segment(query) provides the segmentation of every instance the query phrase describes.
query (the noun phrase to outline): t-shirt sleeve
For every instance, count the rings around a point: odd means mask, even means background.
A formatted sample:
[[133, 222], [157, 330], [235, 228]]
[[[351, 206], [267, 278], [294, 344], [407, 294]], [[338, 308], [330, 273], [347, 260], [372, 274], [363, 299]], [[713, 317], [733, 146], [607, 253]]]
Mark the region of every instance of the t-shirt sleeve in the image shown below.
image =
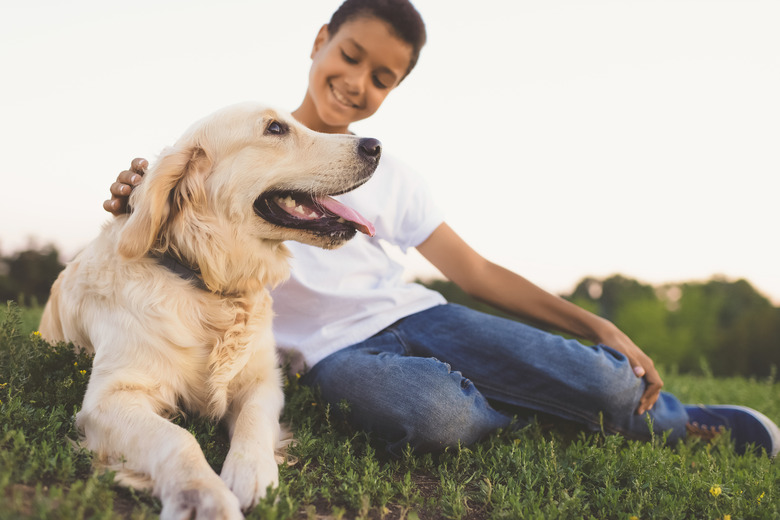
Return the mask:
[[431, 234], [444, 220], [442, 212], [436, 204], [429, 186], [419, 174], [404, 164], [396, 160], [392, 160], [388, 173], [392, 175], [393, 196], [389, 197], [393, 202], [395, 206], [394, 210], [386, 212], [383, 216], [395, 215], [388, 229], [390, 236], [385, 237], [405, 251], [409, 248], [417, 246], [428, 238]]

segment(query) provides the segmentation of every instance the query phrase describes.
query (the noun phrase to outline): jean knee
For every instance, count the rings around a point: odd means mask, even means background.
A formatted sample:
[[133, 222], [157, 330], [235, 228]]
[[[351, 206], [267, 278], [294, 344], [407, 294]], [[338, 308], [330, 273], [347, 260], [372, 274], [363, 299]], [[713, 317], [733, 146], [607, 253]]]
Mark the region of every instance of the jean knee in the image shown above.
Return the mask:
[[406, 424], [406, 437], [402, 442], [411, 445], [415, 450], [420, 452], [439, 451], [449, 447], [454, 447], [460, 444], [467, 445], [476, 441], [486, 433], [483, 426], [478, 422], [468, 410], [455, 410], [441, 403], [428, 402], [419, 407], [419, 413], [414, 414]]
[[[345, 400], [349, 404], [347, 418], [354, 427], [371, 432], [386, 442], [390, 453], [400, 454], [407, 444], [419, 452], [437, 451], [460, 444], [471, 444], [491, 431], [509, 424], [510, 419], [492, 408], [471, 381], [451, 369], [450, 365], [436, 359], [400, 355], [395, 353], [381, 352], [374, 354], [355, 356], [346, 363], [327, 363], [315, 368], [305, 379], [307, 383], [318, 386], [324, 399], [335, 406]], [[347, 365], [360, 377], [346, 376], [343, 369]]]
[[446, 370], [446, 378], [440, 378], [429, 387], [429, 392], [420, 394], [416, 400], [414, 408], [405, 418], [406, 437], [397, 445], [408, 444], [419, 452], [440, 451], [449, 447], [472, 444], [498, 428], [508, 426], [511, 422], [510, 418], [493, 409], [482, 394], [475, 388], [472, 382], [456, 371], [450, 371], [449, 365], [431, 358], [432, 363], [440, 363]]
[[591, 377], [587, 378], [587, 387], [584, 391], [594, 408], [602, 411], [609, 416], [620, 417], [633, 414], [645, 389], [645, 384], [643, 379], [635, 375], [627, 358], [622, 354], [607, 347], [599, 347], [602, 357]]

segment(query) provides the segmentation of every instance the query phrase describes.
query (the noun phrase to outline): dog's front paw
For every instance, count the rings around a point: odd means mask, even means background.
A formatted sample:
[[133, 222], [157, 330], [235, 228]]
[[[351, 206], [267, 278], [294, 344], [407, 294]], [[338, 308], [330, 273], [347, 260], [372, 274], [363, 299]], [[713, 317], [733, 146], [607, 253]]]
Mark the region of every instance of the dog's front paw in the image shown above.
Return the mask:
[[255, 506], [261, 499], [265, 497], [268, 486], [275, 487], [279, 485], [278, 468], [272, 451], [266, 454], [250, 454], [235, 450], [230, 450], [226, 459], [220, 476], [227, 486], [238, 498], [242, 510], [246, 510]]
[[193, 483], [185, 489], [171, 492], [169, 496], [161, 496], [163, 505], [160, 515], [160, 520], [240, 520], [244, 518], [240, 505], [235, 495], [215, 476], [215, 481], [208, 483]]

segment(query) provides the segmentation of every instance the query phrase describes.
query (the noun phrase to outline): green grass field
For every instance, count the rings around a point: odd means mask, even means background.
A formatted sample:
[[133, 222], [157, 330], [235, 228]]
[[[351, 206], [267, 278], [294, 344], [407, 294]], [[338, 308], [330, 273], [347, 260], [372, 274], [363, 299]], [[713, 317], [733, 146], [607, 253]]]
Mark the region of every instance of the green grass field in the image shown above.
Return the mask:
[[[761, 454], [735, 455], [727, 435], [712, 444], [691, 441], [666, 448], [661, 437], [649, 443], [628, 441], [620, 437], [532, 426], [521, 431], [500, 431], [478, 444], [433, 455], [389, 458], [373, 440], [343, 424], [306, 388], [293, 381], [286, 384], [287, 404], [284, 419], [292, 425], [298, 443], [291, 450], [290, 464], [280, 467], [281, 485], [247, 517], [257, 519], [307, 518], [438, 519], [528, 518], [643, 519], [668, 518], [735, 519], [780, 519], [780, 466]], [[0, 519], [156, 518], [161, 506], [152, 496], [113, 485], [111, 476], [92, 472], [90, 454], [73, 448], [69, 440], [76, 438], [73, 422], [90, 374], [90, 359], [76, 354], [66, 345], [50, 346], [34, 334], [41, 310], [21, 310], [0, 308]], [[664, 372], [666, 388], [686, 402], [732, 403], [755, 407], [780, 423], [780, 385], [774, 376], [767, 380], [727, 379]], [[228, 448], [224, 430], [203, 420], [177, 420], [196, 436], [217, 472]]]

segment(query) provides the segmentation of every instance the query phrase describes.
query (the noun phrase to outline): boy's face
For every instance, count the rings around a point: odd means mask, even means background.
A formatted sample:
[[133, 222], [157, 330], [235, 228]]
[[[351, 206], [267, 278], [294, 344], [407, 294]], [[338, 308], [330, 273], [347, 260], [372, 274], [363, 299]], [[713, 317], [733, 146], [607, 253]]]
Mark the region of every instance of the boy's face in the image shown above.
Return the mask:
[[412, 46], [394, 36], [387, 22], [371, 17], [358, 17], [341, 25], [336, 34], [330, 36], [325, 25], [320, 31], [314, 43], [308, 89], [304, 103], [310, 106], [302, 122], [314, 130], [332, 132], [346, 132], [349, 124], [366, 118], [375, 113], [391, 90], [403, 79], [411, 60]]

